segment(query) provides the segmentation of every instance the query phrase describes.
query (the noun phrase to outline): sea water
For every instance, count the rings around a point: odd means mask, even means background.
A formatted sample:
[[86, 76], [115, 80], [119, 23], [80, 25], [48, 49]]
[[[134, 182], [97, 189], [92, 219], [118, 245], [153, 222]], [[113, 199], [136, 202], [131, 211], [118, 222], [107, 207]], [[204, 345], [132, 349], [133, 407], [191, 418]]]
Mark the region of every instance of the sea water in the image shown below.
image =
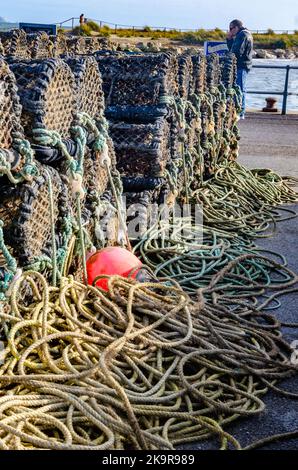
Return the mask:
[[[279, 95], [271, 95], [270, 92], [275, 91], [283, 92], [284, 88], [286, 71], [285, 69], [265, 69], [253, 68], [248, 75], [247, 84], [247, 90], [266, 91], [263, 95], [258, 95], [247, 93], [247, 109], [261, 110], [266, 105], [265, 98], [271, 96], [277, 98], [277, 108], [281, 111], [283, 96]], [[291, 69], [289, 73], [289, 84], [288, 91], [297, 94], [297, 96], [288, 96], [287, 103], [287, 111], [298, 112], [298, 69], [295, 70]], [[298, 67], [298, 60], [274, 59], [253, 59], [253, 65], [279, 65], [283, 66], [290, 65]]]

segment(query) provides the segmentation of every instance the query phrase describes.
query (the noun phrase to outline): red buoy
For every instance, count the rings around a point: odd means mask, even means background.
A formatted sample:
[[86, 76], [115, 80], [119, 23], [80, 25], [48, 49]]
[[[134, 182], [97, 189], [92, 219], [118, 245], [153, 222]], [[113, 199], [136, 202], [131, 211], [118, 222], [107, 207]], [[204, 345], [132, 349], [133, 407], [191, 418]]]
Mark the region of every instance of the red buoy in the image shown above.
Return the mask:
[[[136, 278], [138, 272], [142, 265], [142, 263], [132, 252], [120, 247], [107, 247], [95, 253], [88, 259], [86, 264], [88, 279], [88, 284], [92, 285], [97, 276], [102, 275], [119, 275], [123, 277], [128, 277]], [[96, 281], [95, 285], [107, 291], [108, 289], [108, 279], [102, 278]]]

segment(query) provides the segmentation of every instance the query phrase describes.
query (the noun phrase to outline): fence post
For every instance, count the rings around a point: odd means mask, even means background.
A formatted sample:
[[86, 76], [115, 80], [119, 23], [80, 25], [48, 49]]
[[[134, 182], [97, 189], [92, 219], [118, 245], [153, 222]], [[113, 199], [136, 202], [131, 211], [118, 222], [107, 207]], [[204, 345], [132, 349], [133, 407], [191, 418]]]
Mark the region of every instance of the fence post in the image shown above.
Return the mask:
[[72, 29], [74, 29], [74, 17], [72, 17]]
[[117, 31], [117, 24], [115, 24], [115, 34]]
[[286, 115], [287, 102], [288, 92], [289, 73], [290, 69], [290, 65], [287, 65], [286, 68], [286, 72], [284, 89], [283, 96], [282, 111], [282, 115]]

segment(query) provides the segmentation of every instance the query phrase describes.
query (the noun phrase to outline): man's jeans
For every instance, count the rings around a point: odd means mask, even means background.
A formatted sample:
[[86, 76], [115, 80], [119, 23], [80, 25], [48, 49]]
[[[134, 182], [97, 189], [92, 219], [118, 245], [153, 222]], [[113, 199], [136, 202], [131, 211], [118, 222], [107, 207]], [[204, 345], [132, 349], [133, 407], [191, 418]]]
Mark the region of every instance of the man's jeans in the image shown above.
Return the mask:
[[248, 71], [244, 69], [238, 69], [237, 72], [237, 77], [236, 82], [239, 86], [242, 92], [242, 104], [240, 116], [243, 117], [244, 117], [245, 113], [246, 95], [245, 97], [246, 91], [246, 86]]

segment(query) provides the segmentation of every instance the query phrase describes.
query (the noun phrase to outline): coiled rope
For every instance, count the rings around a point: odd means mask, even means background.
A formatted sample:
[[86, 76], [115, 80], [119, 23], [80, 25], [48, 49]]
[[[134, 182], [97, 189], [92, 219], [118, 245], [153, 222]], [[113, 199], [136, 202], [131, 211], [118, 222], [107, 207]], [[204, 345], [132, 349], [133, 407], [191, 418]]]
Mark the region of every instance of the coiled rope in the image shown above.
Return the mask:
[[[192, 301], [180, 288], [158, 283], [139, 284], [132, 280], [115, 277], [109, 278], [109, 293], [75, 281], [72, 277], [62, 278], [60, 287], [50, 287], [42, 275], [34, 272], [25, 272], [12, 286], [9, 313], [0, 312], [0, 317], [8, 327], [4, 363], [0, 369], [0, 448], [7, 449], [43, 448], [50, 449], [170, 449], [181, 443], [198, 441], [214, 435], [219, 437], [220, 448], [241, 448], [240, 443], [223, 429], [224, 425], [242, 416], [249, 416], [261, 413], [265, 407], [261, 397], [275, 381], [293, 375], [298, 368], [289, 361], [291, 347], [282, 339], [277, 320], [240, 298], [237, 311], [219, 300], [216, 293], [222, 279], [239, 263], [243, 263], [243, 257], [230, 262], [213, 277], [208, 287], [198, 290], [196, 300]], [[33, 296], [29, 304], [21, 295], [26, 285], [31, 286]], [[260, 255], [245, 255], [253, 260]], [[293, 282], [297, 280], [293, 273]]]

